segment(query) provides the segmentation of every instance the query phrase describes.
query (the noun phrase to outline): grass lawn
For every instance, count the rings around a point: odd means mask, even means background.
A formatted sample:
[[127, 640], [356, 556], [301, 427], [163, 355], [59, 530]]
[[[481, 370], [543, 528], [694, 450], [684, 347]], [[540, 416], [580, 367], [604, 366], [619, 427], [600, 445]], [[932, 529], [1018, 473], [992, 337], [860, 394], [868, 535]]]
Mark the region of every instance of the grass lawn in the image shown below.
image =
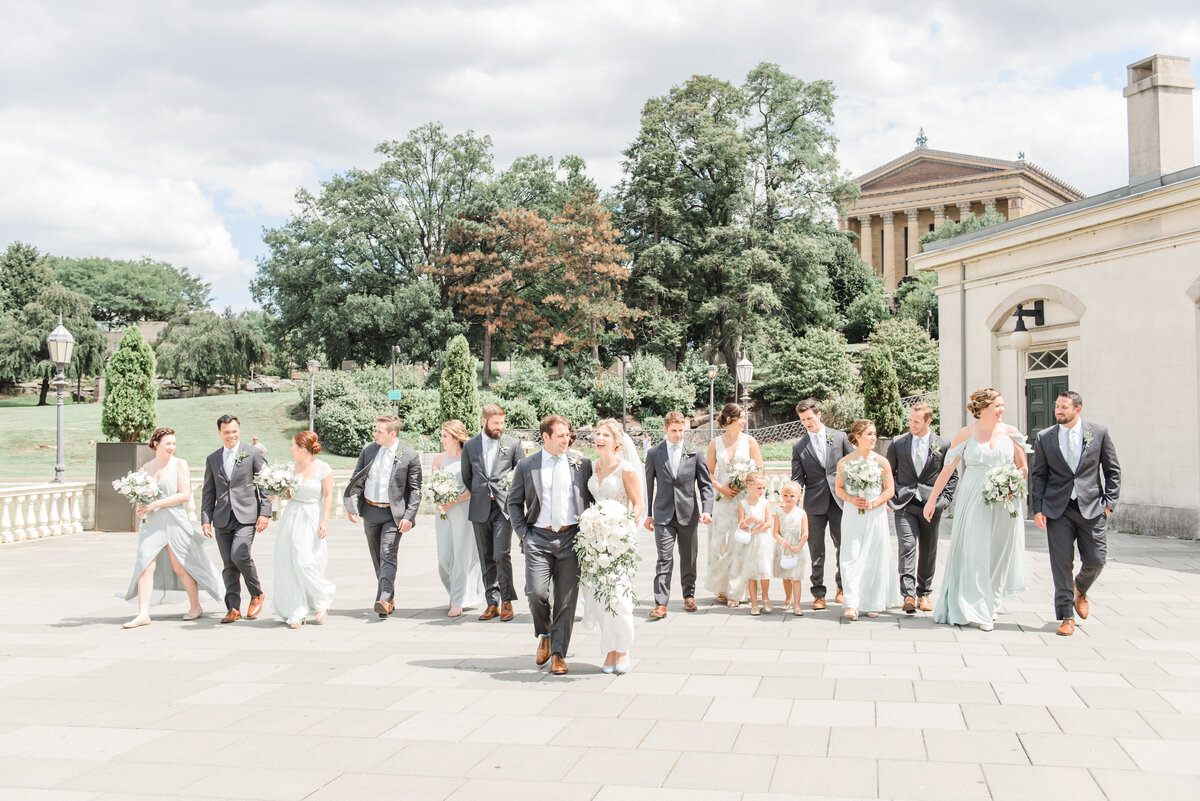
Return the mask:
[[[194, 469], [202, 469], [204, 457], [220, 446], [215, 420], [224, 413], [234, 414], [240, 420], [243, 441], [249, 442], [254, 435], [267, 447], [270, 461], [290, 461], [289, 445], [291, 436], [307, 427], [307, 420], [293, 420], [289, 413], [299, 398], [295, 392], [249, 393], [175, 400], [159, 400], [158, 405], [159, 424], [175, 428], [179, 444], [177, 454]], [[0, 401], [0, 481], [47, 481], [53, 478], [56, 440], [56, 408], [53, 404], [42, 407], [36, 406], [36, 396], [23, 396]], [[68, 480], [94, 480], [95, 441], [103, 441], [100, 426], [101, 404], [68, 404], [64, 408], [64, 449]], [[353, 458], [326, 453], [320, 455], [336, 469], [348, 469], [354, 465]]]

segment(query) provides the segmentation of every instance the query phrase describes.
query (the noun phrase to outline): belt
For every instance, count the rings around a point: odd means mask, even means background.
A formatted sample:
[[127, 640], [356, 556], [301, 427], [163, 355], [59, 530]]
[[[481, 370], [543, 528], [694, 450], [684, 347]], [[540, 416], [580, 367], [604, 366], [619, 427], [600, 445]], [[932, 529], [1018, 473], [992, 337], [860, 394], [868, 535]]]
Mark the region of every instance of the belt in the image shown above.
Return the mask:
[[373, 502], [364, 498], [364, 502], [369, 505], [373, 507], [380, 508], [390, 508], [390, 504], [385, 503], [383, 504]]
[[552, 527], [534, 527], [539, 528], [544, 531], [548, 531], [554, 533], [561, 533], [568, 530], [578, 528], [578, 523], [566, 525], [556, 529]]

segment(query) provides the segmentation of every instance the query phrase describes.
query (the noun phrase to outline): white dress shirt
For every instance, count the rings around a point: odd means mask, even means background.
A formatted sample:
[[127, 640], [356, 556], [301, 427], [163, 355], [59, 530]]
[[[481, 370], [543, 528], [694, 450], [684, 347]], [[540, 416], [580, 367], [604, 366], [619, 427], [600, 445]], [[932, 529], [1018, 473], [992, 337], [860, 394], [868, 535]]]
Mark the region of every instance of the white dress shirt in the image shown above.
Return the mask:
[[381, 446], [372, 464], [365, 484], [364, 493], [366, 500], [379, 505], [389, 504], [389, 487], [391, 476], [391, 469], [399, 443], [389, 447]]
[[539, 468], [542, 487], [539, 514], [533, 526], [544, 529], [557, 528], [577, 524], [578, 518], [575, 503], [571, 470], [566, 452], [557, 457], [544, 450]]
[[240, 441], [231, 448], [223, 448], [223, 467], [227, 479], [231, 478], [235, 466], [236, 454], [240, 445]]
[[483, 455], [484, 470], [490, 478], [493, 474], [497, 455], [499, 448], [499, 442], [490, 438], [485, 433], [483, 436]]

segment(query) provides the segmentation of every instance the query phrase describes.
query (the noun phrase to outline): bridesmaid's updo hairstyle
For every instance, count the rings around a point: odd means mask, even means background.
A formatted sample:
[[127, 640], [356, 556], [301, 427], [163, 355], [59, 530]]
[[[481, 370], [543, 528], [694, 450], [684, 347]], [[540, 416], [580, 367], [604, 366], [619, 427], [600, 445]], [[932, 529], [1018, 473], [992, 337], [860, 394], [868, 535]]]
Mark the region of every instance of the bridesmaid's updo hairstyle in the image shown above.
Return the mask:
[[733, 402], [729, 402], [723, 407], [717, 418], [717, 424], [723, 428], [743, 416], [745, 411], [741, 405]]
[[614, 452], [618, 452], [622, 450], [624, 441], [623, 432], [619, 421], [609, 418], [598, 422], [595, 428], [598, 430], [604, 428], [609, 432], [613, 439], [613, 448]]
[[867, 419], [858, 419], [851, 425], [847, 436], [851, 444], [857, 445], [859, 437], [863, 435], [868, 429], [875, 426], [874, 421]]
[[460, 421], [456, 419], [452, 419], [442, 424], [441, 429], [447, 433], [461, 444], [466, 442], [470, 437], [465, 425]]
[[159, 442], [166, 436], [171, 435], [175, 435], [176, 432], [171, 428], [167, 427], [160, 427], [155, 430], [151, 436], [149, 442], [149, 446], [152, 450], [156, 450]]
[[322, 447], [315, 432], [307, 429], [296, 434], [293, 438], [293, 443], [307, 451], [314, 456], [318, 455], [322, 451]]
[[991, 387], [984, 387], [973, 391], [969, 397], [968, 410], [974, 418], [979, 419], [983, 411], [993, 403], [997, 398], [1001, 397], [1001, 393], [998, 389]]

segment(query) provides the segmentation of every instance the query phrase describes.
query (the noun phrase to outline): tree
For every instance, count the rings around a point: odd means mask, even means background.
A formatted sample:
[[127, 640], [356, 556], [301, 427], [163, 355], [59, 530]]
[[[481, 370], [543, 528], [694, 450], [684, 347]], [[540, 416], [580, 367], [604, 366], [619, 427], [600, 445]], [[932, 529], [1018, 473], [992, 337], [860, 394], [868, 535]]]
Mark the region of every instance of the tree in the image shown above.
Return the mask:
[[871, 346], [885, 349], [891, 357], [897, 377], [899, 390], [905, 396], [919, 394], [937, 389], [939, 382], [939, 353], [937, 344], [920, 325], [909, 319], [893, 319], [881, 322], [869, 339]]
[[908, 276], [901, 281], [894, 295], [897, 306], [896, 317], [909, 319], [926, 329], [932, 339], [938, 339], [938, 299], [936, 293], [938, 279], [936, 273], [928, 271], [922, 271], [913, 276]]
[[439, 385], [440, 416], [441, 422], [456, 419], [464, 423], [469, 431], [473, 434], [478, 432], [481, 418], [481, 404], [476, 384], [475, 361], [470, 352], [469, 345], [465, 336], [459, 335], [449, 341], [446, 351], [445, 363], [441, 375]]
[[8, 246], [0, 260], [0, 313], [13, 312], [36, 300], [41, 291], [53, 282], [53, 275], [44, 257], [34, 245], [14, 241]]
[[248, 377], [250, 370], [266, 362], [267, 354], [265, 343], [252, 328], [227, 309], [223, 316], [210, 312], [194, 312], [171, 321], [157, 343], [156, 352], [161, 373], [177, 384], [197, 386], [201, 396], [222, 377], [226, 377], [234, 385], [235, 395], [242, 377]]
[[123, 442], [139, 442], [152, 432], [156, 424], [157, 385], [155, 379], [156, 365], [153, 351], [143, 338], [137, 326], [128, 326], [125, 331], [118, 347], [108, 363], [106, 389], [101, 418], [102, 430], [106, 438]]
[[890, 437], [901, 433], [907, 423], [900, 397], [895, 370], [893, 366], [891, 357], [885, 349], [878, 347], [872, 347], [864, 351], [862, 358], [862, 375], [864, 391], [864, 415], [874, 422], [879, 436]]
[[981, 216], [971, 215], [961, 221], [946, 221], [934, 231], [926, 233], [920, 237], [920, 244], [924, 245], [968, 233], [1001, 223], [1006, 222], [1006, 218], [994, 209]]
[[93, 302], [91, 313], [95, 319], [121, 326], [145, 320], [166, 321], [185, 313], [207, 308], [211, 300], [211, 285], [188, 272], [187, 268], [177, 268], [167, 263], [154, 261], [147, 257], [137, 261], [102, 258], [86, 258], [80, 259], [49, 257], [48, 261], [57, 279], [67, 287], [90, 297]]
[[67, 289], [55, 281], [43, 287], [32, 300], [0, 320], [0, 384], [10, 384], [36, 377], [42, 378], [38, 405], [46, 405], [50, 384], [57, 367], [50, 361], [46, 337], [58, 325], [60, 314], [63, 324], [76, 339], [71, 362], [66, 369], [79, 379], [84, 375], [97, 375], [103, 366], [104, 341], [90, 315], [91, 299]]
[[843, 329], [848, 340], [852, 342], [864, 342], [881, 322], [891, 317], [891, 311], [880, 282], [876, 281], [868, 290], [854, 299], [846, 309], [846, 323]]
[[846, 352], [846, 341], [840, 332], [831, 329], [811, 328], [802, 339], [781, 340], [767, 360], [764, 379], [755, 387], [754, 395], [766, 401], [774, 414], [794, 418], [794, 407], [799, 400], [810, 396], [820, 400], [835, 394], [852, 391], [856, 385], [853, 366]]

